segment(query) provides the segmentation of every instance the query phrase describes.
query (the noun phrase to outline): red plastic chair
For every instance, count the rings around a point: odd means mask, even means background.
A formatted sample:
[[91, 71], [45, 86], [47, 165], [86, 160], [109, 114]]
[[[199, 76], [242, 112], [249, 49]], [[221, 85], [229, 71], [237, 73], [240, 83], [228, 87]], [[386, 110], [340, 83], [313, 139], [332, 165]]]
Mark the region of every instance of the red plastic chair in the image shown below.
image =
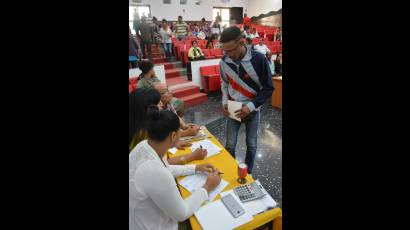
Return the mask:
[[266, 32], [260, 31], [260, 33], [258, 29], [258, 31], [259, 37], [264, 37], [265, 33]]
[[202, 51], [206, 59], [211, 59], [216, 57], [212, 55], [211, 54], [211, 53], [210, 49], [203, 49]]
[[208, 91], [211, 92], [220, 90], [221, 86], [221, 83], [219, 71], [219, 65], [214, 65], [212, 66], [214, 75], [213, 73], [210, 77], [209, 75], [208, 84]]
[[204, 91], [207, 92], [215, 91], [217, 89], [219, 80], [219, 74], [216, 73], [214, 64], [211, 66], [204, 66], [200, 67], [201, 80], [203, 87]]
[[211, 55], [215, 57], [216, 58], [222, 58], [223, 56], [222, 49], [211, 49], [210, 52], [211, 50]]
[[272, 33], [270, 34], [266, 34], [266, 38], [270, 41], [273, 41], [274, 37], [274, 34]]

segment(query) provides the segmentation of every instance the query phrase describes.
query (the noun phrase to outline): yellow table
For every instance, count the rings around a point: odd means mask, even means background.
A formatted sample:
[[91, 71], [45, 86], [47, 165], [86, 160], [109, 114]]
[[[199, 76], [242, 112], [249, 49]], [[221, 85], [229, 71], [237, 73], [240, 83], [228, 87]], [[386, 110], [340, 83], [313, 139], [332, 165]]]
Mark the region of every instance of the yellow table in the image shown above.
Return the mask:
[[[215, 144], [222, 148], [222, 151], [218, 154], [205, 159], [191, 162], [188, 164], [194, 164], [211, 163], [222, 172], [222, 179], [226, 180], [230, 184], [225, 187], [224, 191], [230, 190], [239, 185], [241, 185], [237, 182], [238, 174], [238, 165], [236, 161], [227, 151], [224, 147], [209, 131], [202, 127], [208, 135], [208, 139], [212, 141]], [[273, 228], [275, 230], [282, 230], [282, 212], [280, 208], [275, 208], [260, 214], [254, 216], [253, 220], [235, 229], [248, 230], [257, 228], [267, 223], [272, 222]], [[189, 220], [193, 230], [197, 230], [202, 229], [199, 223], [194, 215], [189, 219]], [[191, 152], [189, 147], [184, 150], [179, 150], [173, 155], [168, 152], [168, 157], [173, 157], [183, 155]], [[184, 199], [192, 194], [191, 193], [178, 184], [179, 191]], [[255, 181], [249, 174], [246, 178], [248, 183]], [[214, 201], [220, 199], [220, 194], [214, 200]], [[184, 177], [181, 177], [176, 179], [179, 181]]]

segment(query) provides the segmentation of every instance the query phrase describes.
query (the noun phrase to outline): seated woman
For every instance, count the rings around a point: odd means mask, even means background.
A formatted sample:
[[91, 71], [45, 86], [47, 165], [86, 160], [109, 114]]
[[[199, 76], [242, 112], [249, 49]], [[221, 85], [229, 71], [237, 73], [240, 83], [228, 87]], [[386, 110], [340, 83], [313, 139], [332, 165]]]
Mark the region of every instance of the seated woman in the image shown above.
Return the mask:
[[137, 87], [138, 89], [142, 88], [147, 89], [153, 88], [153, 84], [156, 82], [160, 82], [160, 81], [156, 76], [154, 69], [153, 70], [154, 64], [150, 61], [144, 60], [139, 62], [139, 69], [142, 71], [141, 76], [140, 74], [139, 79]]
[[[129, 156], [129, 230], [144, 229], [178, 229], [178, 222], [182, 222], [186, 220], [195, 213], [208, 198], [209, 194], [214, 188], [218, 186], [221, 180], [218, 170], [210, 164], [193, 165], [175, 166], [171, 165], [167, 166], [162, 160], [168, 149], [174, 147], [180, 135], [179, 128], [179, 119], [175, 114], [168, 110], [160, 111], [157, 106], [153, 106], [148, 109], [147, 116], [147, 123], [148, 139], [141, 142], [133, 149]], [[181, 196], [174, 178], [181, 176], [199, 173], [208, 173], [206, 182], [202, 188], [197, 190], [190, 196], [184, 200]]]
[[[147, 118], [146, 116], [148, 107], [155, 104], [158, 108], [162, 108], [161, 95], [157, 90], [153, 89], [140, 89], [132, 92], [129, 96], [129, 152], [131, 152], [137, 144], [144, 140], [148, 139], [147, 126]], [[194, 160], [199, 160], [204, 159], [207, 154], [206, 150], [200, 149], [196, 149], [194, 152], [168, 160], [168, 164], [184, 164]], [[182, 149], [191, 145], [187, 142], [181, 141], [177, 141], [175, 147]]]
[[200, 60], [204, 60], [205, 58], [204, 54], [203, 53], [199, 47], [197, 46], [197, 42], [198, 41], [194, 40], [190, 43], [192, 43], [192, 47], [189, 49], [188, 54], [188, 59], [191, 61]]
[[[150, 61], [148, 61], [144, 60], [139, 63], [139, 68], [140, 68], [142, 72], [140, 76], [140, 81], [139, 79], [137, 88], [153, 89], [155, 83], [161, 83], [161, 82], [156, 75], [155, 71], [154, 70], [154, 64]], [[171, 100], [172, 105], [176, 108], [177, 112], [177, 113], [183, 117], [184, 111], [184, 102], [181, 100], [177, 98], [172, 98], [172, 102]]]

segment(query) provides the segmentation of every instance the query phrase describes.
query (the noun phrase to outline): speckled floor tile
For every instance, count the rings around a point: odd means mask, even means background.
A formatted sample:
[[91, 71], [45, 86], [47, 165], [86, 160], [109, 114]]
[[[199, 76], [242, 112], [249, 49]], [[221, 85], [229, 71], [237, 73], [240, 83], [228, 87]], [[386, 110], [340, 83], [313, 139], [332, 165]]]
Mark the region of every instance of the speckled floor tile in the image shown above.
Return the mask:
[[[271, 106], [270, 98], [262, 107], [261, 112], [261, 116], [260, 131], [256, 156], [253, 173], [254, 178], [259, 179], [262, 184], [272, 197], [282, 206], [282, 111]], [[221, 109], [221, 94], [216, 94], [208, 95], [208, 101], [204, 103], [187, 109], [185, 113], [185, 121], [207, 126], [211, 133], [217, 137], [223, 145], [225, 145], [226, 119], [223, 117]], [[236, 150], [237, 160], [241, 162], [244, 161], [246, 151], [245, 132], [245, 126], [243, 125], [240, 130]]]

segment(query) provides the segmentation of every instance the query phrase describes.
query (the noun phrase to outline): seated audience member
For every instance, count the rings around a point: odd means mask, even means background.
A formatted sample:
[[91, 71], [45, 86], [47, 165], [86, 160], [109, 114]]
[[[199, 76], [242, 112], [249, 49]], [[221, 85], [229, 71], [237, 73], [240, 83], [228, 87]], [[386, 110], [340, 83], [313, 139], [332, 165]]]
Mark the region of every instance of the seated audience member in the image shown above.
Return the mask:
[[282, 39], [282, 34], [281, 29], [279, 26], [274, 36], [274, 41], [280, 41], [281, 43]]
[[140, 78], [138, 82], [137, 88], [143, 88], [148, 89], [153, 88], [153, 84], [156, 82], [160, 82], [160, 81], [156, 76], [154, 69], [154, 64], [150, 61], [142, 60], [144, 61], [140, 61], [139, 66], [139, 68], [142, 72], [140, 76], [138, 77]]
[[252, 43], [252, 39], [248, 37], [247, 39], [246, 37], [246, 40], [245, 45], [249, 48], [253, 50], [254, 50], [254, 44]]
[[[156, 83], [160, 83], [161, 82], [156, 75], [156, 74], [153, 67], [154, 67], [153, 63], [149, 61], [141, 61], [139, 64], [139, 68], [140, 68], [142, 72], [140, 76], [140, 80], [138, 82], [137, 89], [142, 88], [149, 89], [154, 88], [154, 84]], [[177, 98], [172, 98], [171, 103], [177, 110], [177, 113], [181, 116], [179, 117], [183, 117], [184, 113], [184, 102], [181, 100]]]
[[282, 76], [282, 55], [281, 53], [277, 53], [277, 57], [274, 63], [275, 65], [275, 71], [276, 75], [278, 75]]
[[192, 46], [189, 50], [188, 52], [188, 56], [189, 60], [193, 61], [197, 60], [201, 60], [205, 59], [205, 57], [203, 53], [199, 47], [197, 45], [197, 41], [193, 40], [192, 42]]
[[270, 68], [272, 76], [275, 75], [275, 66], [272, 60], [272, 54], [269, 50], [266, 54], [266, 57], [268, 61], [268, 64]]
[[243, 37], [245, 38], [249, 38], [251, 34], [249, 31], [249, 28], [244, 28], [242, 32], [243, 33]]
[[[171, 111], [176, 113], [179, 117], [183, 118], [184, 103], [182, 100], [175, 98], [169, 90], [165, 83], [162, 83], [158, 82], [154, 84], [154, 88], [161, 93], [161, 100], [163, 103], [163, 109], [167, 109]], [[185, 129], [186, 125], [182, 125], [182, 128]], [[196, 133], [191, 134], [195, 136]]]
[[[148, 138], [146, 123], [147, 123], [146, 113], [149, 106], [155, 105], [162, 110], [161, 96], [157, 90], [153, 89], [141, 89], [132, 92], [129, 97], [129, 152], [131, 152], [137, 144], [144, 140]], [[200, 160], [205, 158], [207, 154], [206, 150], [198, 149], [191, 153], [173, 158], [167, 161], [170, 164], [184, 164], [194, 160]], [[175, 147], [179, 149], [190, 146], [190, 143], [185, 141], [178, 141]]]
[[212, 34], [211, 28], [209, 24], [209, 23], [206, 22], [204, 17], [203, 19], [202, 17], [201, 31], [203, 31], [205, 35], [205, 39], [208, 39]]
[[254, 50], [264, 55], [266, 55], [267, 52], [271, 52], [270, 51], [266, 45], [264, 44], [264, 40], [262, 39], [260, 39], [258, 44], [254, 46]]
[[198, 36], [200, 31], [199, 32], [199, 27], [196, 25], [195, 25], [192, 32], [192, 36], [193, 36], [197, 37]]
[[253, 37], [254, 38], [259, 38], [259, 34], [257, 33], [257, 29], [255, 28], [253, 28], [253, 33], [252, 31]]
[[[186, 220], [194, 214], [208, 198], [211, 191], [218, 186], [221, 180], [218, 169], [210, 164], [176, 166], [172, 165], [167, 165], [162, 160], [168, 149], [174, 147], [179, 138], [180, 133], [179, 128], [179, 121], [177, 115], [167, 110], [161, 111], [155, 106], [148, 108], [147, 121], [147, 127], [148, 139], [141, 142], [133, 149], [129, 156], [129, 230], [146, 229], [178, 229], [178, 222], [182, 222]], [[208, 172], [206, 181], [203, 187], [195, 191], [188, 198], [182, 199], [174, 178], [181, 176]]]

